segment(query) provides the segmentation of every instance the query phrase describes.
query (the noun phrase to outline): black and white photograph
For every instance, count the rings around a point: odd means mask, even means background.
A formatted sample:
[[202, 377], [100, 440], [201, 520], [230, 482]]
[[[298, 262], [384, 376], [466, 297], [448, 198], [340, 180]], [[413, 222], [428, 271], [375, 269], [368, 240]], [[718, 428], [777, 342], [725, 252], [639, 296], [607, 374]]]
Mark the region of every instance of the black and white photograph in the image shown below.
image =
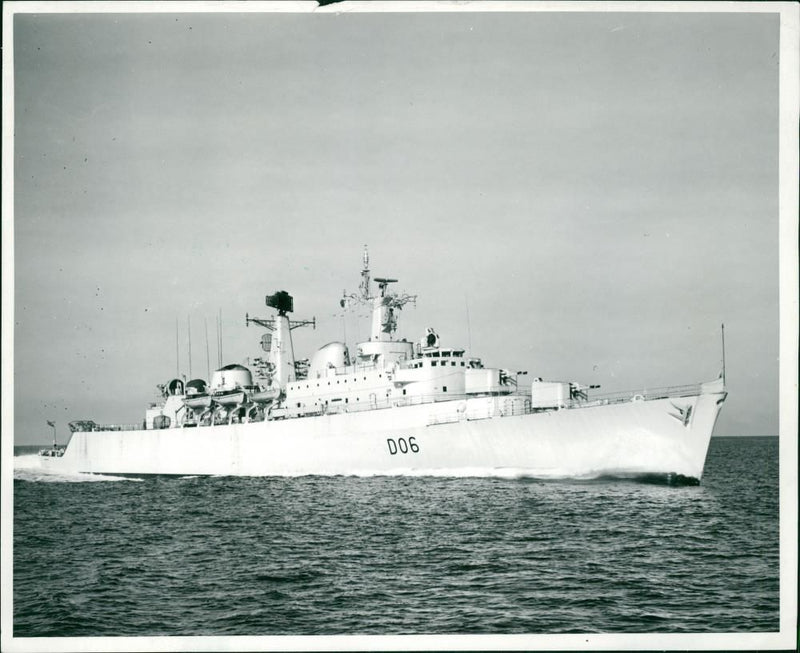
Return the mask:
[[8, 2], [3, 5], [2, 398], [2, 651], [793, 649], [797, 643], [798, 88], [800, 12], [794, 3], [372, 2], [322, 0], [294, 2]]

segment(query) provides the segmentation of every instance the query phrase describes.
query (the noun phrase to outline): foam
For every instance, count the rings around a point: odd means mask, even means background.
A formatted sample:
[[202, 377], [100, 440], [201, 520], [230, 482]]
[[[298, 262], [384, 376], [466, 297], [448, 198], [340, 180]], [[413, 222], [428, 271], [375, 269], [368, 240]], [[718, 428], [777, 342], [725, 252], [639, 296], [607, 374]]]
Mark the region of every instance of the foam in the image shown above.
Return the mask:
[[103, 482], [126, 481], [141, 481], [142, 478], [126, 477], [78, 472], [61, 469], [51, 469], [43, 466], [41, 457], [37, 454], [27, 454], [14, 457], [14, 479], [32, 482]]

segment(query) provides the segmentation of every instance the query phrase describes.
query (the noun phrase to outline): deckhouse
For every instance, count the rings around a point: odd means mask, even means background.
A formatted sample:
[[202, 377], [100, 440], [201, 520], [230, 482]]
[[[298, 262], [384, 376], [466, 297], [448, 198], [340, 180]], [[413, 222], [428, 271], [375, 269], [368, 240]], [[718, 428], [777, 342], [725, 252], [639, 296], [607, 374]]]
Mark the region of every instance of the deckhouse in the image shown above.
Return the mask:
[[[415, 301], [416, 297], [391, 291], [389, 285], [397, 279], [375, 278], [379, 292], [372, 294], [368, 252], [365, 246], [361, 275], [360, 292], [344, 296], [340, 303], [343, 308], [354, 303], [372, 305], [372, 326], [369, 340], [357, 344], [354, 356], [344, 342], [331, 342], [317, 350], [306, 369], [293, 359], [291, 329], [309, 322], [291, 322], [286, 314], [291, 310], [291, 297], [283, 291], [267, 298], [267, 305], [280, 308], [276, 321], [246, 318], [278, 333], [269, 341], [270, 359], [267, 372], [269, 383], [279, 383], [284, 401], [270, 410], [270, 418], [285, 418], [402, 406], [486, 395], [509, 394], [515, 389], [512, 378], [505, 370], [483, 367], [479, 358], [465, 358], [463, 349], [440, 346], [439, 335], [430, 327], [417, 343], [395, 338], [399, 312], [404, 305]], [[288, 370], [281, 377], [276, 370]]]

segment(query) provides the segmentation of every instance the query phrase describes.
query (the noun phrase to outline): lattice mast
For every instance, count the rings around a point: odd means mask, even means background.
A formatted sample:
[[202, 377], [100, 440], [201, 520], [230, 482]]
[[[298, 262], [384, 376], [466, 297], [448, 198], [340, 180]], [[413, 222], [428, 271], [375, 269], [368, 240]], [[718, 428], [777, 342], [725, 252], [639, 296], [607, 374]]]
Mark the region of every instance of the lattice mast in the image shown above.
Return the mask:
[[358, 293], [344, 294], [339, 304], [344, 308], [354, 303], [363, 304], [372, 304], [372, 324], [370, 341], [392, 341], [397, 328], [397, 312], [408, 303], [415, 304], [417, 296], [404, 293], [397, 293], [390, 291], [388, 287], [390, 283], [396, 283], [398, 279], [382, 278], [377, 277], [373, 280], [378, 284], [378, 293], [373, 296], [370, 285], [369, 253], [365, 244], [362, 258], [363, 264]]

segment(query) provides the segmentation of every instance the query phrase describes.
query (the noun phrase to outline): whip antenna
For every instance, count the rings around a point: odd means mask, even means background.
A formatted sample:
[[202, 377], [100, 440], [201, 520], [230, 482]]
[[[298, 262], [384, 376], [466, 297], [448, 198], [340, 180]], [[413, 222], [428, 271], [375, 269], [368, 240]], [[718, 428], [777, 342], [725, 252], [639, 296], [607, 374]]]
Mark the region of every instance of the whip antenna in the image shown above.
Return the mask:
[[722, 353], [722, 373], [723, 385], [725, 385], [726, 379], [726, 369], [725, 346], [725, 330], [724, 323], [722, 323], [721, 326]]
[[189, 375], [190, 380], [192, 376], [192, 363], [191, 340], [191, 328], [190, 317], [191, 316], [187, 315], [187, 321], [188, 343], [188, 357]]
[[207, 374], [206, 378], [210, 380], [210, 363], [209, 350], [208, 333], [207, 318], [204, 317], [205, 337], [206, 350], [207, 366]]
[[176, 315], [176, 378], [180, 377], [179, 350], [179, 331], [178, 318]]

